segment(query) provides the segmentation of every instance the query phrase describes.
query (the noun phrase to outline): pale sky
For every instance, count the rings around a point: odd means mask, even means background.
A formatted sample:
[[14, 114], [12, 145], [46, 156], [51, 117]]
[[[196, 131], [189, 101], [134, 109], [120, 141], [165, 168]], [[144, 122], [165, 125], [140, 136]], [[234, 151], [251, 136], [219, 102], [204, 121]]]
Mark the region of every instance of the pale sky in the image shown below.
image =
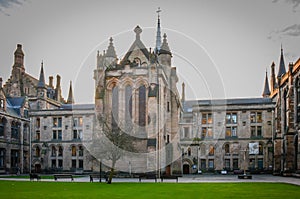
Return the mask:
[[67, 99], [69, 80], [73, 82], [74, 94], [76, 103], [94, 103], [94, 90], [93, 71], [96, 65], [96, 50], [102, 51], [107, 49], [109, 37], [113, 37], [118, 58], [122, 58], [136, 38], [133, 30], [137, 24], [143, 29], [141, 39], [147, 48], [155, 46], [157, 16], [156, 11], [159, 6], [162, 10], [161, 15], [162, 34], [166, 32], [169, 45], [173, 55], [172, 65], [177, 68], [179, 78], [178, 87], [180, 91], [182, 80], [187, 85], [186, 95], [188, 99], [228, 98], [245, 97], [261, 97], [266, 69], [270, 72], [270, 65], [274, 60], [277, 74], [281, 43], [283, 46], [286, 66], [300, 58], [300, 0], [190, 0], [186, 1], [172, 0], [131, 0], [127, 1], [117, 0], [102, 1], [56, 0], [0, 0], [0, 76], [6, 81], [10, 75], [13, 62], [13, 56], [17, 43], [22, 44], [25, 55], [25, 70], [38, 79], [40, 68], [40, 64], [43, 59], [46, 78], [48, 84], [48, 76], [60, 74], [62, 78], [63, 97]]

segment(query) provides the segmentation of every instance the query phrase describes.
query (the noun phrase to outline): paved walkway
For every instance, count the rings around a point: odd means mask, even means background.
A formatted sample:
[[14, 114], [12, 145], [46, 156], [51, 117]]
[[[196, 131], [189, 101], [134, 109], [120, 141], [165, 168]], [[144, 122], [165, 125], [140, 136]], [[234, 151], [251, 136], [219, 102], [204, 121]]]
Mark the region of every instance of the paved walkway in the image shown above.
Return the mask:
[[[204, 182], [216, 183], [220, 182], [224, 183], [228, 182], [229, 183], [235, 182], [233, 183], [254, 182], [262, 182], [281, 183], [285, 183], [292, 184], [300, 186], [300, 178], [289, 177], [285, 177], [269, 175], [252, 175], [252, 179], [238, 179], [237, 175], [186, 175], [184, 176], [179, 178], [178, 181], [180, 183], [206, 183]], [[136, 178], [113, 178], [113, 182], [130, 182], [134, 183], [134, 182], [138, 183], [140, 179]], [[82, 177], [74, 178], [74, 182], [90, 182], [89, 176], [84, 176], [86, 177]], [[29, 179], [19, 178], [0, 178], [0, 180], [23, 181], [29, 181]], [[164, 182], [172, 183], [176, 183], [176, 179], [164, 179]], [[154, 179], [142, 179], [142, 182], [155, 182]], [[59, 179], [58, 182], [71, 182], [71, 180], [69, 179]], [[54, 179], [42, 179], [42, 181], [55, 182]], [[156, 181], [160, 183], [160, 180]], [[93, 182], [98, 182], [97, 180]]]

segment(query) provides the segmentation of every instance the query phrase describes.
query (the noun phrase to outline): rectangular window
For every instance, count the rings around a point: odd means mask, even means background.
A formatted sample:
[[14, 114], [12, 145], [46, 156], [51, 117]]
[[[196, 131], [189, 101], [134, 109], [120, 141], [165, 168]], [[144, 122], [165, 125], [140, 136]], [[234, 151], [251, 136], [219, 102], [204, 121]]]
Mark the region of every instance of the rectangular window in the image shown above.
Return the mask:
[[72, 165], [71, 166], [72, 168], [76, 168], [76, 160], [72, 160]]
[[189, 127], [184, 127], [184, 138], [189, 138]]
[[213, 123], [212, 114], [210, 113], [203, 113], [202, 116], [202, 124], [212, 124]]
[[262, 113], [260, 112], [251, 112], [250, 115], [250, 122], [253, 123], [262, 123]]
[[56, 160], [54, 159], [52, 159], [51, 163], [51, 167], [54, 168], [56, 168]]
[[80, 130], [73, 130], [73, 139], [82, 139], [82, 132], [84, 131]]
[[57, 131], [58, 135], [58, 140], [62, 140], [62, 131], [60, 130]]
[[225, 169], [230, 169], [230, 159], [225, 159]]
[[79, 168], [82, 169], [83, 169], [83, 160], [79, 160]]
[[230, 127], [226, 127], [225, 137], [228, 138], [236, 138], [237, 136], [237, 127], [236, 126], [232, 126]]
[[233, 159], [233, 169], [238, 169], [238, 159]]
[[4, 167], [5, 154], [5, 150], [6, 149], [2, 148], [0, 150], [0, 168], [3, 169]]
[[208, 166], [211, 170], [212, 169], [214, 168], [214, 160], [212, 159], [211, 158], [208, 162]]
[[206, 159], [201, 159], [201, 167], [202, 169], [206, 169]]
[[237, 113], [227, 113], [226, 116], [226, 124], [237, 124]]
[[62, 126], [62, 117], [54, 117], [53, 120], [53, 127], [56, 127], [61, 128]]
[[262, 135], [262, 126], [257, 126], [257, 137], [261, 137]]
[[52, 139], [57, 139], [57, 133], [56, 132], [58, 131], [53, 131], [53, 134]]
[[63, 161], [64, 160], [60, 159], [58, 161], [58, 168], [63, 168]]
[[251, 137], [262, 137], [262, 126], [251, 126]]
[[207, 134], [207, 129], [208, 128], [204, 127], [202, 129], [201, 137], [202, 139], [206, 138]]
[[36, 128], [39, 129], [40, 127], [40, 118], [37, 118], [36, 121]]
[[73, 126], [76, 127], [82, 127], [83, 123], [83, 118], [81, 117], [77, 117], [73, 118]]

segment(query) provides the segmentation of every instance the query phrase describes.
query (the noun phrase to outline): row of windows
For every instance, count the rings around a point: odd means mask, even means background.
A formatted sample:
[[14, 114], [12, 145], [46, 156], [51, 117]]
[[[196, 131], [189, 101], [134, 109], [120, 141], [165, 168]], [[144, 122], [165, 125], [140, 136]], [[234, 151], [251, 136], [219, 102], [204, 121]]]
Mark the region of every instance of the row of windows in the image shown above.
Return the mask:
[[[260, 112], [250, 112], [250, 123], [262, 123], [262, 113]], [[226, 113], [225, 120], [226, 124], [237, 124], [237, 113]], [[212, 124], [213, 122], [213, 120], [212, 113], [202, 113], [202, 124]]]
[[[83, 136], [83, 130], [79, 129], [75, 129], [74, 131], [73, 129], [72, 139], [77, 140], [82, 140]], [[52, 139], [55, 140], [62, 140], [62, 130], [53, 130], [52, 133]], [[41, 139], [41, 135], [40, 131], [37, 131], [36, 134], [36, 138], [35, 136], [36, 141], [39, 141]]]
[[[11, 138], [18, 139], [20, 138], [21, 127], [21, 123], [16, 121], [12, 121], [11, 124]], [[7, 122], [6, 118], [2, 117], [4, 118], [0, 118], [0, 137], [4, 137], [6, 132], [6, 128]], [[25, 124], [23, 128], [23, 134], [24, 140], [27, 140], [28, 130], [28, 125]]]
[[[62, 157], [63, 155], [63, 150], [62, 146], [58, 146], [58, 148], [54, 146], [52, 146], [51, 149], [51, 157]], [[71, 149], [71, 156], [73, 156], [73, 157], [78, 155], [79, 156], [83, 156], [84, 152], [84, 150], [83, 146], [79, 146], [77, 151], [77, 147], [76, 146], [72, 146]], [[41, 149], [38, 145], [35, 149], [35, 156], [37, 157], [41, 157], [41, 154], [46, 154], [46, 149], [41, 150]]]
[[[238, 136], [238, 130], [237, 126], [227, 126], [225, 132], [225, 138], [237, 138]], [[201, 139], [212, 139], [214, 135], [213, 128], [211, 127], [202, 127], [201, 132]], [[250, 127], [251, 131], [251, 138], [260, 137], [264, 136], [263, 135], [262, 130], [262, 126], [252, 126]], [[190, 128], [188, 127], [183, 127], [183, 138], [189, 138], [190, 130]]]
[[[52, 123], [53, 127], [57, 128], [61, 128], [62, 126], [62, 117], [53, 117], [52, 119]], [[74, 117], [73, 120], [73, 127], [75, 127], [79, 128], [83, 126], [83, 118], [81, 117]], [[38, 130], [41, 126], [41, 122], [40, 118], [37, 118], [36, 121], [36, 127]]]
[[[63, 168], [63, 160], [61, 159], [55, 160], [57, 159], [52, 159], [51, 162], [51, 167], [54, 168]], [[76, 168], [83, 169], [83, 160], [79, 159], [77, 162], [77, 160], [71, 160], [71, 168]], [[78, 165], [77, 163], [78, 162]]]

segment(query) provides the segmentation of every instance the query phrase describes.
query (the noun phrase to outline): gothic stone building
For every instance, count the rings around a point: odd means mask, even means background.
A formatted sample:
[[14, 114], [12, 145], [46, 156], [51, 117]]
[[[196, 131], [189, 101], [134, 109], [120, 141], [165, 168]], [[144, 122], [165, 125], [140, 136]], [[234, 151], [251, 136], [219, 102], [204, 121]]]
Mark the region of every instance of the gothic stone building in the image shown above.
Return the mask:
[[273, 62], [271, 66], [271, 79], [270, 83], [271, 87], [269, 97], [273, 99], [276, 103], [274, 119], [274, 122], [276, 130], [274, 134], [274, 173], [289, 176], [299, 174], [300, 170], [300, 142], [299, 138], [300, 108], [300, 59], [299, 59], [294, 63], [289, 63], [287, 71], [286, 70], [284, 60], [283, 50], [281, 48], [281, 54], [279, 63], [279, 67], [278, 72], [276, 77], [275, 74], [275, 63]]
[[26, 97], [15, 97], [17, 98], [6, 97], [2, 85], [2, 78], [0, 78], [0, 173], [21, 173], [29, 171], [30, 159], [30, 142], [29, 131], [30, 121], [28, 117], [28, 101]]
[[161, 44], [160, 31], [160, 21], [158, 21], [156, 48], [152, 51], [147, 49], [141, 40], [142, 29], [138, 26], [134, 29], [135, 35], [135, 40], [128, 51], [122, 59], [118, 61], [111, 37], [107, 52], [97, 55], [97, 67], [94, 73], [96, 91], [95, 96], [95, 110], [97, 118], [106, 118], [110, 126], [118, 126], [131, 136], [135, 138], [135, 147], [139, 154], [137, 154], [126, 157], [124, 161], [120, 160], [117, 164], [117, 169], [128, 171], [128, 162], [130, 163], [132, 172], [158, 172], [170, 174], [181, 173], [181, 166], [179, 140], [179, 114], [181, 106], [176, 84], [178, 80], [176, 72], [176, 68], [171, 65], [172, 55], [167, 42], [166, 33]]

